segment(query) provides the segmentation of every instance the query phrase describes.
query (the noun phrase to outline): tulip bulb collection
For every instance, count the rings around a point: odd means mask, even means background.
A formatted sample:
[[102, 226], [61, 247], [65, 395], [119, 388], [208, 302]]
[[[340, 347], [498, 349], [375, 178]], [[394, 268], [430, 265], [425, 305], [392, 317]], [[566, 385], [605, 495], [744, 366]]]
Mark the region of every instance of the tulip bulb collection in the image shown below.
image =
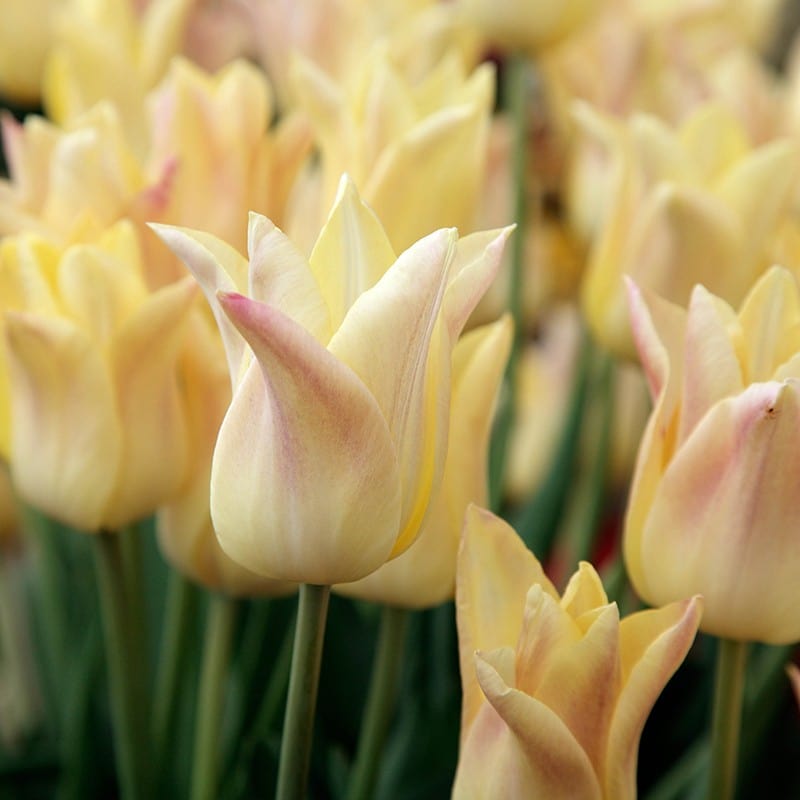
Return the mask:
[[413, 0], [219, 0], [9, 0], [0, 17], [0, 797], [395, 800], [603, 800], [800, 797], [800, 611], [800, 126], [800, 5], [790, 0], [564, 0]]

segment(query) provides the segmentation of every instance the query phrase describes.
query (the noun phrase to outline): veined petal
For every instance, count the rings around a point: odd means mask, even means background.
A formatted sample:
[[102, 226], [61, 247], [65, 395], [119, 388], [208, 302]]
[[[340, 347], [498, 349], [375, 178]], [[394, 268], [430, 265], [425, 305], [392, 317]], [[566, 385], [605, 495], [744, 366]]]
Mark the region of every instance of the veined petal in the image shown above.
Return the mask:
[[217, 291], [245, 291], [248, 283], [248, 263], [244, 256], [225, 242], [210, 234], [185, 228], [151, 223], [150, 226], [156, 233], [186, 265], [200, 285], [211, 308], [220, 331], [225, 348], [232, 386], [237, 384], [245, 351], [244, 342], [217, 302]]
[[193, 278], [188, 277], [154, 293], [121, 328], [114, 340], [111, 355], [118, 409], [123, 429], [123, 447], [119, 471], [105, 521], [110, 528], [117, 528], [153, 513], [159, 505], [177, 491], [187, 475], [188, 443], [185, 414], [178, 385], [176, 362], [197, 287]]
[[324, 346], [331, 336], [331, 315], [320, 286], [312, 273], [309, 263], [284, 233], [265, 217], [251, 212], [248, 230], [248, 250], [250, 255], [249, 296], [254, 300], [273, 305], [309, 331]]
[[122, 432], [116, 414], [111, 377], [98, 349], [88, 336], [67, 320], [17, 312], [6, 312], [6, 338], [11, 380], [13, 426], [12, 431], [12, 471], [15, 487], [24, 500], [76, 529], [91, 532], [99, 529], [120, 468]]
[[528, 592], [532, 584], [539, 584], [544, 592], [558, 602], [558, 594], [537, 560], [507, 523], [490, 512], [473, 505], [467, 510], [458, 558], [456, 585], [456, 607], [464, 701], [462, 708], [462, 740], [484, 699], [474, 674], [473, 655], [476, 649], [491, 650], [502, 647], [515, 647], [518, 641]]
[[[791, 590], [800, 576], [800, 550], [793, 545], [800, 520], [800, 496], [793, 480], [800, 470], [800, 452], [794, 443], [800, 423], [800, 400], [797, 380], [753, 384], [736, 397], [721, 401], [704, 417], [671, 460], [652, 499], [641, 538], [641, 554], [648, 590], [647, 598], [658, 605], [688, 592], [703, 593], [705, 605], [703, 630], [734, 639], [784, 643], [800, 639], [800, 622], [792, 611], [796, 603]], [[748, 581], [737, 579], [746, 568]]]
[[636, 768], [640, 736], [654, 703], [672, 675], [683, 661], [694, 639], [702, 612], [701, 598], [695, 597], [663, 608], [644, 611], [629, 616], [620, 622], [620, 646], [623, 686], [619, 696], [609, 732], [604, 787], [604, 797], [634, 800], [636, 796]]
[[392, 437], [375, 399], [355, 374], [318, 343], [306, 330], [274, 308], [237, 295], [220, 295], [220, 304], [252, 348], [257, 360], [251, 364], [235, 394], [220, 431], [212, 467], [211, 490], [211, 513], [222, 547], [235, 560], [254, 572], [280, 579], [323, 584], [354, 581], [377, 569], [388, 557], [397, 536], [400, 504], [398, 467]]
[[350, 176], [342, 175], [334, 205], [313, 249], [309, 262], [330, 311], [332, 329], [338, 329], [350, 308], [359, 296], [375, 285], [395, 261], [396, 257], [381, 223], [374, 213], [360, 198]]
[[426, 237], [402, 254], [377, 285], [358, 298], [329, 344], [329, 350], [344, 363], [350, 366], [372, 393], [386, 420], [398, 455], [403, 503], [396, 554], [410, 545], [417, 534], [444, 461], [447, 427], [441, 423], [449, 407], [449, 349], [444, 359], [437, 324], [455, 241], [455, 230], [441, 230]]

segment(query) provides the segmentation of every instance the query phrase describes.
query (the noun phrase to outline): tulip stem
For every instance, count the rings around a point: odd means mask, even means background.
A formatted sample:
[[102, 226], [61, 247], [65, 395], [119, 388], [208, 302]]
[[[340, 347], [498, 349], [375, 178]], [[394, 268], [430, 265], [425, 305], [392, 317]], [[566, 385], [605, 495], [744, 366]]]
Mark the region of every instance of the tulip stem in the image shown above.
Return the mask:
[[305, 800], [317, 693], [330, 591], [330, 587], [302, 583], [299, 590], [299, 603], [292, 657], [292, 661], [280, 756], [276, 800]]
[[238, 604], [235, 599], [219, 594], [211, 594], [206, 623], [203, 658], [199, 685], [194, 745], [191, 796], [192, 800], [212, 800], [218, 796], [218, 770], [220, 759], [220, 731], [225, 695], [227, 667], [229, 663]]
[[511, 240], [510, 278], [509, 282], [508, 307], [514, 321], [514, 334], [505, 376], [505, 398], [499, 410], [492, 444], [490, 478], [490, 503], [492, 508], [499, 508], [507, 447], [514, 416], [517, 365], [522, 344], [524, 324], [523, 315], [523, 283], [525, 259], [525, 225], [527, 210], [527, 163], [528, 133], [527, 75], [529, 63], [524, 54], [512, 54], [508, 59], [503, 87], [505, 100], [511, 115], [514, 134], [511, 166], [513, 219], [517, 227]]
[[193, 615], [197, 602], [197, 594], [192, 584], [182, 575], [176, 571], [171, 571], [167, 591], [165, 614], [156, 681], [153, 726], [153, 740], [157, 762], [156, 767], [158, 780], [163, 780], [168, 757], [168, 749], [173, 741], [173, 732], [180, 694], [179, 689]]
[[103, 618], [104, 640], [108, 671], [115, 754], [122, 799], [127, 800], [144, 800], [149, 797], [148, 774], [149, 761], [145, 749], [143, 704], [136, 701], [134, 673], [135, 666], [130, 638], [128, 604], [120, 539], [116, 534], [104, 531], [92, 536], [94, 557]]
[[718, 647], [712, 725], [712, 741], [710, 779], [708, 796], [709, 800], [733, 800], [736, 786], [743, 698], [747, 656], [747, 643], [719, 638]]
[[377, 649], [358, 744], [355, 762], [351, 772], [347, 800], [368, 800], [374, 796], [374, 789], [383, 748], [391, 719], [395, 708], [402, 663], [402, 654], [409, 614], [407, 610], [385, 606], [382, 612]]

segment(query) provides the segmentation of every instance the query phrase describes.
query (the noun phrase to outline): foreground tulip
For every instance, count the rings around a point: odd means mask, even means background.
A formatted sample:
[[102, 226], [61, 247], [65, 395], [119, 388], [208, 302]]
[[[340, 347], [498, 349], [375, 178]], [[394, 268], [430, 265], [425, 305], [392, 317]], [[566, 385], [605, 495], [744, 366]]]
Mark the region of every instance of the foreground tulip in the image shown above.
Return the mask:
[[616, 604], [609, 603], [598, 576], [590, 564], [582, 563], [560, 598], [533, 555], [504, 521], [474, 506], [467, 513], [459, 559], [456, 598], [462, 678], [464, 693], [460, 756], [452, 797], [456, 800], [533, 797], [551, 800], [623, 800], [636, 797], [637, 742], [654, 702], [687, 653], [695, 635], [701, 611], [699, 598], [678, 602], [661, 609], [639, 612], [620, 621]]
[[416, 542], [405, 552], [360, 581], [337, 588], [342, 594], [402, 608], [421, 608], [432, 607], [452, 598], [455, 584], [456, 557], [465, 510], [471, 502], [486, 505], [488, 496], [487, 477], [487, 456], [493, 411], [511, 345], [512, 327], [510, 317], [506, 316], [497, 322], [471, 331], [462, 337], [454, 350], [450, 423], [447, 454], [441, 486]]
[[11, 413], [10, 462], [14, 484], [22, 499], [60, 521], [86, 532], [118, 528], [150, 514], [181, 485], [185, 473], [187, 444], [184, 417], [174, 367], [196, 289], [188, 279], [150, 295], [144, 284], [135, 233], [129, 223], [119, 223], [95, 245], [76, 245], [63, 251], [33, 236], [10, 238], [2, 244], [2, 297], [5, 309], [5, 327]]
[[250, 265], [239, 253], [210, 235], [162, 226], [158, 232], [194, 272], [210, 300], [225, 342], [235, 392], [215, 448], [211, 479], [211, 514], [223, 550], [248, 569], [272, 578], [324, 585], [358, 580], [413, 544], [440, 480], [446, 449], [450, 384], [450, 354], [463, 325], [496, 272], [508, 231], [475, 234], [458, 242], [455, 230], [438, 230], [396, 257], [377, 218], [360, 200], [351, 181], [344, 178], [333, 209], [308, 262], [267, 218], [252, 214], [249, 232]]
[[763, 276], [748, 295], [738, 312], [700, 286], [694, 289], [688, 311], [629, 287], [635, 337], [656, 404], [641, 444], [626, 518], [624, 546], [627, 569], [637, 592], [650, 603], [661, 604], [696, 592], [705, 595], [703, 630], [728, 639], [788, 643], [800, 640], [800, 619], [795, 612], [800, 580], [800, 549], [797, 544], [800, 509], [797, 481], [800, 474], [800, 291], [794, 277], [777, 266]]

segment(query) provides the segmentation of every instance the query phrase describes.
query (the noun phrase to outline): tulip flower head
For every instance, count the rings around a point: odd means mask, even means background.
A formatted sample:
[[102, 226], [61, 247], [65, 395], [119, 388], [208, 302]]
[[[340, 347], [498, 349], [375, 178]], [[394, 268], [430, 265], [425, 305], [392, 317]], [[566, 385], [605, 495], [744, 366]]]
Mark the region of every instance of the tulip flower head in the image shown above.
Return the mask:
[[699, 598], [676, 602], [664, 608], [639, 612], [621, 620], [615, 603], [609, 603], [595, 570], [583, 562], [560, 597], [533, 555], [505, 521], [474, 505], [467, 513], [459, 558], [456, 602], [463, 691], [461, 746], [453, 800], [532, 797], [556, 800], [636, 798], [637, 749], [642, 728], [658, 695], [684, 658], [694, 638], [701, 611]]
[[692, 593], [703, 593], [705, 608], [701, 629], [729, 639], [784, 643], [800, 640], [800, 620], [795, 612], [800, 571], [800, 494], [796, 491], [800, 467], [800, 289], [789, 272], [775, 266], [756, 283], [737, 312], [699, 285], [692, 293], [688, 311], [638, 289], [632, 282], [629, 287], [634, 334], [655, 403], [640, 449], [625, 523], [624, 548], [628, 573], [638, 593], [650, 603], [663, 604]]
[[456, 231], [444, 229], [427, 236], [396, 257], [380, 224], [345, 176], [330, 215], [308, 261], [266, 217], [251, 215], [249, 233], [249, 262], [214, 236], [159, 226], [160, 235], [194, 272], [210, 300], [225, 343], [234, 392], [215, 447], [211, 478], [211, 514], [220, 543], [229, 556], [251, 570], [272, 578], [319, 584], [346, 583], [363, 577], [411, 545], [417, 535], [442, 474], [448, 429], [451, 351], [464, 323], [495, 274], [509, 230], [480, 233], [458, 240]]

